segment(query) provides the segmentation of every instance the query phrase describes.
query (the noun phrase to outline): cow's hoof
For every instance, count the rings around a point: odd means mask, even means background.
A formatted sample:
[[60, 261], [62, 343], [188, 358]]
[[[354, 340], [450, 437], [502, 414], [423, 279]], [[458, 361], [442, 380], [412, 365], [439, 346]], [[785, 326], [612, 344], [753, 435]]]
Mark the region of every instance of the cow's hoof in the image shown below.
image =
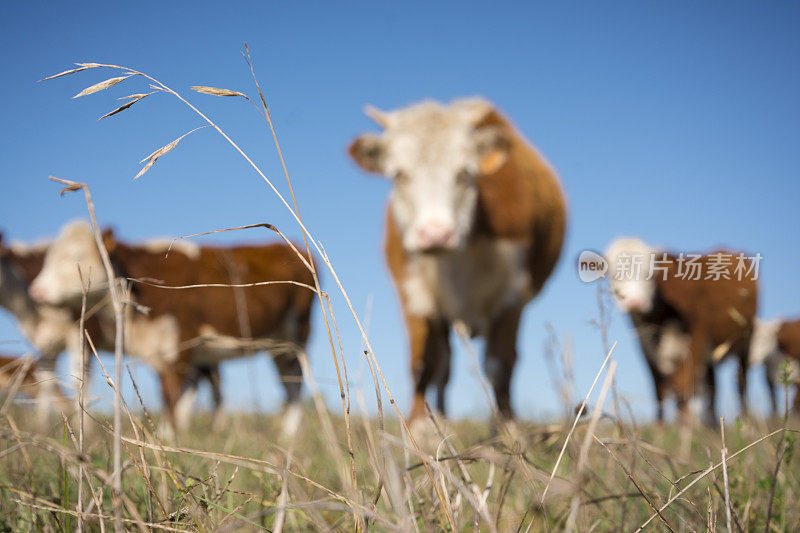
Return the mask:
[[221, 432], [229, 428], [230, 421], [227, 414], [221, 410], [217, 410], [213, 415], [212, 420], [212, 430], [216, 433]]
[[430, 417], [416, 417], [407, 423], [409, 431], [413, 440], [408, 438], [405, 434], [407, 445], [410, 451], [415, 451], [415, 443], [419, 450], [425, 454], [431, 456], [436, 457], [438, 449], [441, 456], [441, 450], [443, 445], [443, 439], [433, 421]]
[[175, 429], [172, 424], [168, 423], [166, 420], [162, 420], [159, 424], [158, 429], [158, 435], [162, 443], [171, 444], [175, 444], [177, 441], [177, 435]]
[[281, 426], [281, 434], [280, 436], [282, 441], [292, 441], [296, 436], [301, 423], [303, 414], [301, 405], [298, 403], [290, 403], [287, 406], [282, 417]]

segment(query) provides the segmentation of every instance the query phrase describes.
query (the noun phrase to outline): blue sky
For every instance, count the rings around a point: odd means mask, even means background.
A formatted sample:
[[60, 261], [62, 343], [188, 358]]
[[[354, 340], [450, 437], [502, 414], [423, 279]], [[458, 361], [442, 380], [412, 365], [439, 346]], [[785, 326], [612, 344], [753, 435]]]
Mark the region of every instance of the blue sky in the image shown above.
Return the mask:
[[[244, 40], [249, 43], [306, 224], [325, 247], [360, 314], [371, 300], [370, 337], [389, 384], [402, 406], [408, 406], [411, 389], [404, 336], [397, 304], [381, 255], [382, 215], [389, 183], [363, 174], [346, 157], [345, 147], [358, 133], [375, 128], [360, 110], [367, 102], [388, 110], [422, 99], [482, 95], [494, 101], [557, 168], [569, 200], [570, 224], [562, 261], [543, 294], [527, 308], [520, 339], [521, 357], [513, 383], [514, 404], [521, 416], [533, 419], [560, 413], [543, 352], [547, 323], [574, 345], [577, 396], [586, 392], [603, 358], [601, 338], [591, 321], [597, 317], [596, 287], [578, 281], [574, 259], [585, 248], [602, 249], [617, 234], [638, 235], [651, 242], [678, 250], [705, 250], [721, 244], [762, 254], [761, 316], [799, 315], [796, 245], [800, 124], [800, 4], [789, 2], [593, 2], [526, 6], [496, 3], [348, 3], [206, 2], [70, 3], [0, 2], [0, 98], [5, 126], [0, 145], [0, 227], [10, 239], [29, 240], [54, 235], [63, 223], [86, 214], [80, 196], [60, 197], [48, 174], [88, 182], [102, 223], [115, 226], [120, 237], [133, 241], [155, 236], [178, 235], [267, 221], [298, 239], [299, 231], [279, 202], [247, 164], [211, 128], [195, 132], [135, 183], [139, 159], [201, 123], [188, 109], [164, 95], [153, 95], [122, 114], [99, 122], [95, 119], [120, 104], [113, 98], [146, 90], [140, 79], [73, 101], [69, 96], [114, 74], [96, 69], [41, 84], [35, 81], [80, 61], [115, 63], [146, 71], [185, 95], [192, 84], [218, 86], [255, 94], [241, 51]], [[285, 192], [281, 167], [264, 122], [243, 101], [192, 94], [187, 97], [221, 125]], [[230, 408], [277, 407], [280, 397], [272, 366], [263, 357], [223, 365], [224, 392]], [[643, 418], [653, 415], [651, 383], [627, 319], [614, 310], [609, 336], [618, 342], [618, 386]], [[487, 411], [465, 353], [458, 349], [448, 397], [453, 415], [481, 415]], [[340, 297], [335, 302], [351, 381], [362, 389], [370, 410], [374, 401], [357, 331]], [[315, 374], [333, 408], [338, 395], [330, 352], [318, 312], [309, 350]], [[0, 315], [1, 351], [23, 351], [25, 346], [7, 314]], [[721, 408], [728, 417], [737, 412], [731, 364], [722, 370]], [[253, 231], [208, 237], [199, 242], [252, 242], [273, 237]], [[159, 404], [155, 381], [141, 365], [135, 374], [152, 406]], [[753, 401], [763, 405], [764, 389], [760, 372], [751, 375]], [[96, 380], [92, 390], [108, 399], [105, 382]], [[333, 295], [336, 291], [329, 273], [322, 280]]]

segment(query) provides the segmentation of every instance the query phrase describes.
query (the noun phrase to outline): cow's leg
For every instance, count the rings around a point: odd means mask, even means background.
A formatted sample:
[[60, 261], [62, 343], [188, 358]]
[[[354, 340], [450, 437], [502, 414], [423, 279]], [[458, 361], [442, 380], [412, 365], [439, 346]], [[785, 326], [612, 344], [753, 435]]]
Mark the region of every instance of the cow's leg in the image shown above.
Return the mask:
[[657, 337], [651, 333], [655, 330], [654, 326], [634, 322], [639, 339], [639, 344], [652, 377], [656, 395], [656, 421], [660, 424], [664, 424], [664, 401], [666, 398], [669, 387], [667, 378], [654, 362], [658, 360]]
[[274, 355], [273, 360], [277, 368], [282, 385], [284, 389], [286, 402], [290, 404], [298, 402], [300, 400], [302, 384], [302, 371], [297, 351], [293, 350], [289, 350]]
[[302, 409], [300, 402], [303, 376], [300, 358], [306, 356], [301, 350], [292, 348], [273, 354], [273, 360], [276, 365], [285, 393], [286, 402], [282, 422], [282, 433], [284, 437], [293, 437], [296, 433], [302, 418]]
[[206, 379], [209, 383], [211, 389], [212, 399], [212, 410], [215, 414], [221, 407], [222, 402], [221, 383], [219, 371], [219, 366], [215, 364], [196, 366], [196, 371], [198, 375], [198, 384], [201, 379]]
[[698, 378], [708, 366], [706, 362], [706, 335], [702, 328], [697, 327], [690, 332], [690, 339], [689, 353], [678, 365], [673, 377], [673, 383], [677, 400], [679, 418], [682, 426], [687, 427], [691, 425], [692, 417], [690, 410], [690, 402], [694, 395]]
[[764, 368], [765, 366], [765, 379], [769, 395], [771, 411], [771, 416], [774, 417], [778, 416], [778, 391], [775, 379], [778, 373], [775, 369], [776, 366], [774, 357], [768, 356], [765, 361]]
[[213, 411], [215, 415], [221, 410], [223, 401], [221, 386], [221, 378], [218, 365], [214, 365], [207, 367], [207, 376], [211, 389], [213, 407]]
[[163, 428], [169, 432], [173, 432], [178, 428], [177, 410], [178, 404], [181, 398], [187, 376], [185, 371], [177, 365], [170, 365], [159, 372], [161, 384], [164, 418], [167, 425]]
[[667, 379], [658, 369], [651, 365], [652, 374], [657, 403], [657, 411], [656, 415], [657, 423], [661, 426], [664, 422], [664, 404], [667, 393], [668, 387]]
[[494, 390], [498, 410], [501, 417], [509, 419], [514, 417], [510, 399], [510, 387], [513, 371], [517, 357], [517, 335], [523, 306], [514, 306], [504, 311], [494, 319], [489, 328], [486, 347], [485, 364], [486, 375]]
[[716, 408], [716, 381], [715, 368], [713, 363], [709, 363], [705, 369], [706, 393], [706, 410], [704, 414], [704, 422], [707, 427], [713, 428], [717, 425], [719, 420]]
[[223, 401], [221, 386], [221, 379], [219, 369], [219, 365], [215, 364], [206, 366], [203, 370], [204, 376], [209, 382], [211, 388], [212, 400], [212, 425], [215, 430], [223, 430], [226, 426], [226, 418], [222, 407]]
[[52, 354], [42, 354], [36, 364], [35, 380], [38, 385], [36, 397], [36, 406], [37, 418], [40, 428], [45, 428], [54, 418], [58, 411], [66, 407], [63, 403], [63, 395], [55, 373], [56, 357]]
[[653, 383], [657, 404], [656, 420], [659, 425], [664, 423], [664, 401], [668, 390], [667, 381], [667, 377], [659, 369], [656, 363], [659, 359], [658, 348], [662, 332], [661, 328], [653, 324], [648, 323], [641, 319], [636, 314], [632, 314], [631, 316], [637, 335], [642, 353], [650, 371]]
[[444, 344], [441, 355], [437, 362], [437, 370], [435, 378], [436, 388], [436, 408], [442, 416], [446, 416], [446, 387], [449, 381], [451, 370], [451, 349], [449, 341], [449, 328], [444, 324], [445, 331], [442, 334], [442, 341]]
[[739, 353], [739, 365], [737, 377], [738, 392], [741, 412], [743, 418], [749, 417], [749, 407], [747, 393], [747, 376], [748, 370], [749, 350], [748, 346]]
[[449, 374], [449, 325], [443, 319], [421, 317], [412, 315], [406, 315], [406, 322], [408, 330], [411, 353], [411, 367], [414, 384], [414, 396], [412, 408], [409, 418], [409, 422], [426, 417], [425, 400], [425, 395], [428, 388], [432, 383], [436, 382], [439, 388], [437, 401], [441, 400], [440, 408], [444, 406], [444, 390]]
[[190, 427], [195, 405], [200, 378], [199, 374], [193, 372], [188, 379], [184, 380], [179, 397], [174, 409], [175, 429], [179, 430], [184, 430]]

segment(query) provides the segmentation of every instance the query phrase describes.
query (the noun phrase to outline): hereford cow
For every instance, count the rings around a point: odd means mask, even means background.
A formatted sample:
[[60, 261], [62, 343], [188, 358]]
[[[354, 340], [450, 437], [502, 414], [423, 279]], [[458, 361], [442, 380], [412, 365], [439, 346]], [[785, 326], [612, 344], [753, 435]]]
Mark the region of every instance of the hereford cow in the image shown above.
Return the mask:
[[[294, 283], [313, 285], [314, 281], [308, 269], [290, 247], [284, 244], [226, 247], [199, 247], [179, 242], [166, 257], [164, 243], [133, 246], [117, 241], [108, 229], [102, 237], [118, 277], [143, 281], [132, 283], [131, 291], [135, 306], [126, 306], [125, 333], [125, 352], [143, 360], [160, 375], [166, 420], [174, 428], [186, 428], [198, 369], [215, 365], [226, 358], [246, 356], [262, 350], [269, 350], [278, 366], [294, 423], [299, 412], [301, 369], [298, 356], [307, 341], [313, 292]], [[92, 287], [103, 287], [90, 296], [95, 300], [107, 293], [108, 282], [90, 226], [81, 222], [66, 226], [49, 250], [42, 271], [31, 286], [31, 293], [37, 300], [75, 306], [80, 285], [76, 264], [90, 277]], [[160, 286], [259, 284], [245, 288], [206, 287], [172, 290]], [[113, 315], [109, 305], [99, 315], [103, 326], [113, 334]]]
[[37, 405], [40, 412], [40, 420], [44, 420], [54, 407], [54, 399], [62, 397], [62, 392], [57, 382], [55, 367], [57, 356], [67, 348], [74, 354], [80, 354], [80, 334], [72, 312], [63, 308], [34, 302], [28, 295], [29, 285], [41, 269], [48, 243], [42, 243], [30, 246], [19, 244], [5, 246], [0, 234], [0, 306], [11, 313], [22, 333], [38, 353], [37, 377], [39, 384], [36, 388]]
[[500, 416], [511, 418], [510, 385], [517, 354], [516, 342], [521, 314], [526, 304], [539, 293], [559, 258], [565, 231], [566, 209], [560, 184], [551, 166], [489, 102], [478, 98], [453, 101], [449, 106], [427, 101], [389, 113], [368, 108], [366, 113], [384, 129], [380, 134], [364, 134], [350, 145], [349, 154], [363, 169], [389, 177], [392, 183], [386, 218], [385, 255], [400, 298], [409, 337], [415, 396], [410, 417], [412, 421], [424, 415], [425, 393], [431, 384], [437, 387], [437, 408], [444, 413], [444, 392], [450, 373], [449, 329], [456, 322], [464, 323], [473, 335], [486, 337], [485, 371], [493, 387]]
[[[53, 397], [62, 398], [63, 394], [57, 383], [55, 371], [56, 359], [65, 349], [69, 352], [70, 376], [77, 379], [81, 372], [81, 333], [79, 329], [80, 309], [38, 302], [31, 298], [29, 291], [31, 284], [41, 270], [50, 242], [43, 242], [28, 246], [18, 243], [5, 247], [0, 234], [0, 305], [8, 310], [14, 317], [20, 329], [38, 353], [37, 375], [40, 383], [37, 387], [37, 404], [42, 416], [51, 413], [54, 407]], [[84, 327], [98, 350], [114, 351], [113, 328], [102, 328], [99, 319], [90, 312], [85, 320]], [[213, 403], [215, 411], [220, 407], [222, 400], [219, 384], [219, 372], [215, 364], [196, 367], [191, 374], [192, 384], [205, 377], [211, 383]], [[86, 349], [86, 364], [91, 364], [90, 350]], [[75, 302], [83, 295], [79, 292]]]
[[[784, 363], [788, 363], [788, 374], [785, 376], [790, 384], [800, 382], [800, 320], [789, 321], [777, 320], [766, 321], [756, 320], [751, 347], [751, 363], [764, 362], [766, 369], [766, 376], [773, 416], [778, 413], [778, 401], [776, 384], [781, 381]], [[800, 413], [800, 388], [795, 394], [793, 405], [794, 413]]]
[[[719, 422], [716, 415], [714, 363], [728, 354], [735, 354], [739, 361], [738, 387], [742, 411], [747, 414], [746, 380], [751, 338], [756, 311], [758, 291], [750, 261], [742, 255], [723, 250], [691, 258], [691, 267], [685, 258], [654, 249], [638, 239], [624, 238], [613, 242], [605, 253], [615, 299], [620, 308], [629, 314], [653, 378], [658, 405], [657, 418], [663, 422], [663, 401], [670, 392], [675, 392], [682, 423], [689, 423], [689, 401], [700, 387], [705, 390], [708, 408], [703, 419], [710, 424]], [[745, 271], [738, 272], [740, 256]]]

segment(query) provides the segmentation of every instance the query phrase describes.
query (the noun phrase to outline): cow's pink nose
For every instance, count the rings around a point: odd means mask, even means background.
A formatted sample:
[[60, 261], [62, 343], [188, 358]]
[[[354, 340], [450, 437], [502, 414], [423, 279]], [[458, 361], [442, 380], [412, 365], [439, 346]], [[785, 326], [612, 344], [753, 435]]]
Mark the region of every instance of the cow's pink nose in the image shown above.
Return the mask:
[[39, 302], [43, 302], [45, 298], [44, 293], [39, 286], [34, 284], [29, 287], [29, 294], [34, 301]]
[[644, 306], [644, 301], [640, 298], [628, 298], [624, 300], [624, 307], [627, 312], [643, 310]]
[[450, 246], [454, 235], [454, 231], [452, 227], [440, 222], [431, 222], [421, 227], [417, 233], [417, 238], [419, 246], [423, 250], [427, 249], [442, 248]]

